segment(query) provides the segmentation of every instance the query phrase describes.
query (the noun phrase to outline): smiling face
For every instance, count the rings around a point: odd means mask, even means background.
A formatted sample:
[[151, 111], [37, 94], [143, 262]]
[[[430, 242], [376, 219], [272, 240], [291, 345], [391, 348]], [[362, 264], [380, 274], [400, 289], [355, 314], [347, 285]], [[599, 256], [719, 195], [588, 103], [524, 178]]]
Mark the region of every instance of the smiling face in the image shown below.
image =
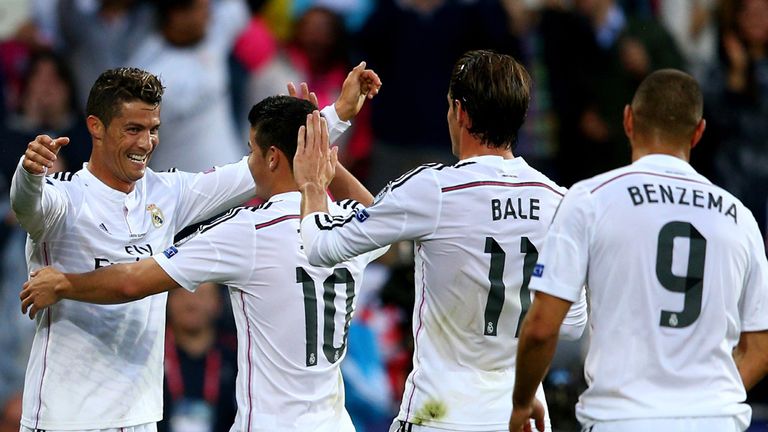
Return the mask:
[[160, 109], [159, 105], [152, 105], [138, 100], [122, 103], [119, 114], [114, 117], [108, 125], [104, 125], [101, 120], [92, 115], [86, 120], [93, 139], [93, 150], [89, 164], [90, 171], [103, 182], [114, 189], [127, 193], [133, 189], [135, 182], [143, 177], [152, 152], [159, 143]]

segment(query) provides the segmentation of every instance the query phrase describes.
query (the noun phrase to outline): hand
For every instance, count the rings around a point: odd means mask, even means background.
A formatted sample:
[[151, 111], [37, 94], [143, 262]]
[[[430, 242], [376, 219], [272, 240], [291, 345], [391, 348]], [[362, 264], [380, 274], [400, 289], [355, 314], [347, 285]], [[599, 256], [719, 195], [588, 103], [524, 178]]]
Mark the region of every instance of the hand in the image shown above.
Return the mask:
[[306, 100], [313, 104], [315, 107], [319, 108], [319, 105], [317, 97], [315, 93], [309, 91], [307, 83], [305, 82], [300, 83], [301, 92], [301, 96], [298, 96], [296, 88], [293, 82], [288, 82], [287, 87], [289, 96], [298, 98]]
[[31, 279], [24, 283], [20, 296], [22, 313], [27, 314], [28, 310], [30, 319], [34, 318], [37, 312], [50, 306], [62, 300], [56, 289], [70, 284], [65, 275], [59, 271], [51, 267], [46, 267], [40, 270], [30, 273]]
[[307, 124], [299, 129], [296, 153], [294, 159], [294, 178], [300, 190], [307, 185], [313, 185], [318, 187], [322, 190], [326, 189], [335, 175], [335, 170], [338, 159], [338, 147], [329, 148], [329, 136], [326, 120], [320, 116], [319, 111], [315, 111], [307, 117]]
[[60, 148], [69, 143], [69, 138], [65, 137], [61, 137], [54, 139], [47, 135], [38, 135], [35, 140], [29, 143], [22, 162], [22, 166], [28, 173], [39, 175], [45, 173], [47, 169], [52, 168]]
[[532, 432], [532, 429], [530, 419], [534, 420], [537, 430], [543, 432], [545, 429], [544, 418], [545, 410], [540, 400], [534, 399], [531, 405], [527, 406], [513, 405], [513, 408], [509, 423], [509, 432]]
[[357, 115], [361, 109], [366, 99], [371, 99], [377, 95], [382, 84], [381, 80], [373, 70], [365, 69], [366, 63], [363, 61], [354, 68], [350, 72], [342, 85], [341, 93], [336, 101], [334, 105], [340, 120], [345, 121], [349, 120]]

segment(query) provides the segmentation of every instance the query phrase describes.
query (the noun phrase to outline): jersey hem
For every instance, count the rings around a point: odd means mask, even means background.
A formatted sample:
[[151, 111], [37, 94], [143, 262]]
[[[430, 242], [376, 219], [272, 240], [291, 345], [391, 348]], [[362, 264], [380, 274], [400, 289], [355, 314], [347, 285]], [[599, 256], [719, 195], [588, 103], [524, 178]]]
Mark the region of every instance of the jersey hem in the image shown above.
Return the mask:
[[116, 421], [108, 423], [91, 423], [69, 422], [46, 421], [42, 420], [35, 422], [27, 418], [22, 417], [21, 421], [21, 425], [28, 428], [43, 430], [51, 429], [56, 430], [70, 430], [74, 431], [81, 430], [90, 430], [109, 429], [134, 427], [151, 423], [159, 422], [162, 418], [162, 412], [158, 412], [147, 418], [141, 418]]

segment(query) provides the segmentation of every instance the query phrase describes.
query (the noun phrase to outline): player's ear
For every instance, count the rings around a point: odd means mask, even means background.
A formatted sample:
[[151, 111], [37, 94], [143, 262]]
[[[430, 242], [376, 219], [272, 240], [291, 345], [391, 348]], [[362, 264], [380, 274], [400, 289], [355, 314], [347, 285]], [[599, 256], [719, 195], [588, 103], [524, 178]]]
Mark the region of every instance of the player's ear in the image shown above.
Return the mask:
[[691, 149], [695, 147], [699, 142], [703, 135], [706, 128], [706, 121], [702, 118], [697, 125], [692, 136], [690, 146]]
[[86, 124], [89, 132], [94, 138], [99, 140], [103, 139], [104, 134], [106, 128], [102, 121], [97, 117], [93, 115], [89, 115], [86, 120]]
[[270, 171], [276, 171], [280, 165], [280, 158], [281, 152], [274, 146], [270, 146], [267, 152], [266, 158]]
[[625, 133], [628, 138], [631, 138], [634, 128], [634, 122], [633, 115], [631, 107], [627, 104], [624, 108], [623, 117], [623, 125]]
[[457, 99], [453, 101], [454, 105], [454, 114], [456, 118], [457, 123], [462, 127], [471, 128], [472, 123], [470, 118], [461, 101]]

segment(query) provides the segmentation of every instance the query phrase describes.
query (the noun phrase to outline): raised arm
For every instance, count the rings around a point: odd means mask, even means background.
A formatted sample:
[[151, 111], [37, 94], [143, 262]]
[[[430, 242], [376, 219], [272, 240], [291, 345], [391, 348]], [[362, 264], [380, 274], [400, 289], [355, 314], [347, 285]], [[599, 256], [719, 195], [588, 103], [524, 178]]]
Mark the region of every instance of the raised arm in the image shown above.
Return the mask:
[[63, 137], [53, 139], [46, 135], [39, 135], [30, 143], [13, 176], [10, 194], [12, 207], [22, 227], [36, 240], [40, 239], [47, 228], [53, 227], [62, 219], [66, 209], [66, 201], [62, 194], [54, 188], [45, 188], [45, 172], [54, 165], [60, 148], [69, 143], [69, 138]]
[[[350, 71], [342, 86], [341, 93], [332, 106], [324, 108], [322, 112], [328, 123], [328, 128], [330, 135], [330, 143], [334, 142], [343, 131], [339, 132], [339, 128], [357, 115], [362, 108], [366, 99], [371, 99], [377, 95], [382, 84], [381, 80], [373, 70], [365, 69], [366, 63], [362, 62]], [[335, 172], [335, 176], [328, 186], [331, 193], [336, 199], [351, 198], [367, 206], [371, 205], [373, 201], [373, 195], [345, 168], [337, 161]], [[318, 102], [315, 93], [310, 91], [306, 83], [300, 83], [300, 94], [293, 83], [288, 83], [288, 95], [305, 99], [318, 106]], [[337, 126], [337, 119], [342, 123]]]
[[31, 279], [24, 284], [20, 296], [22, 313], [28, 313], [32, 319], [37, 312], [65, 299], [101, 304], [112, 304], [123, 303], [143, 298], [147, 296], [180, 287], [157, 263], [154, 259], [150, 258], [129, 264], [116, 264], [86, 273], [78, 274], [71, 273], [65, 274], [51, 267], [44, 268], [31, 274]]

